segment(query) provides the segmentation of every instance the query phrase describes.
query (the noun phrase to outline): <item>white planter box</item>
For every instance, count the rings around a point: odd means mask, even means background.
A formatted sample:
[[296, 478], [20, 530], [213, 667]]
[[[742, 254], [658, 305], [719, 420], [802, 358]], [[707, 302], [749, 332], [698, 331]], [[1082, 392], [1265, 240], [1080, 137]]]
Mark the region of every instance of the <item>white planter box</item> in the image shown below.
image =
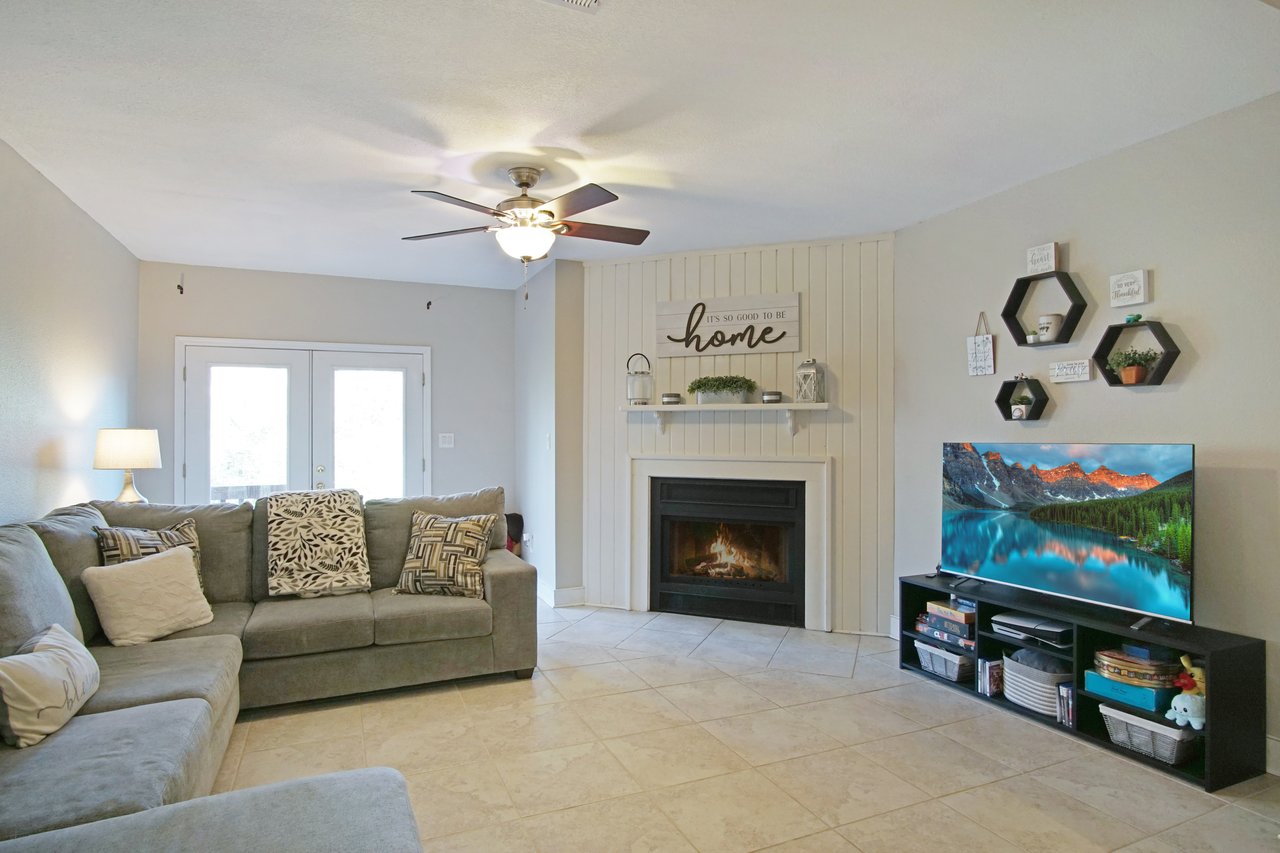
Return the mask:
[[742, 404], [748, 402], [748, 392], [704, 392], [700, 391], [696, 393], [697, 403], [700, 405], [713, 404]]

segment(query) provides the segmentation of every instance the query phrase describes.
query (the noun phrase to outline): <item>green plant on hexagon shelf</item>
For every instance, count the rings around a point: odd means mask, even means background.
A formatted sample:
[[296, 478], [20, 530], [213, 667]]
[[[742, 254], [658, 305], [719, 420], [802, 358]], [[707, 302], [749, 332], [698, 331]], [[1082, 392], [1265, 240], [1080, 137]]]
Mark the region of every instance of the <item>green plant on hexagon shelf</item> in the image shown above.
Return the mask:
[[745, 377], [735, 375], [699, 377], [690, 383], [687, 390], [691, 394], [695, 394], [699, 404], [712, 403], [745, 403], [748, 395], [755, 391], [757, 386], [755, 381]]
[[1125, 349], [1114, 352], [1108, 357], [1107, 362], [1111, 370], [1120, 376], [1122, 384], [1128, 385], [1141, 384], [1145, 379], [1149, 366], [1158, 359], [1160, 354], [1152, 349], [1140, 350], [1135, 347], [1130, 347]]

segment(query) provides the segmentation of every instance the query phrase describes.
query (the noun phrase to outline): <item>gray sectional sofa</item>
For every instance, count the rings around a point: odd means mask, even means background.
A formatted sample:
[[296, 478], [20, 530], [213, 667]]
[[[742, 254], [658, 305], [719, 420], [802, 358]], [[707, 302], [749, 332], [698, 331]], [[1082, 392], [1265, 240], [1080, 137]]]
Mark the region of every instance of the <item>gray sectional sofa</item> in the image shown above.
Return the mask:
[[[265, 499], [253, 505], [176, 506], [95, 502], [56, 509], [38, 521], [0, 527], [0, 656], [11, 654], [28, 638], [54, 622], [83, 637], [102, 670], [100, 688], [66, 726], [37, 745], [23, 749], [0, 745], [0, 840], [116, 817], [204, 796], [211, 788], [239, 710], [501, 672], [528, 678], [536, 662], [536, 569], [505, 550], [505, 522], [495, 528], [485, 565], [485, 599], [392, 594], [407, 552], [410, 518], [415, 509], [455, 516], [492, 512], [504, 519], [501, 488], [464, 495], [366, 501], [365, 524], [373, 590], [334, 597], [269, 599], [266, 593]], [[94, 526], [162, 528], [190, 517], [196, 521], [205, 591], [214, 612], [213, 622], [142, 646], [116, 647], [107, 644], [80, 573], [87, 566], [101, 564]]]

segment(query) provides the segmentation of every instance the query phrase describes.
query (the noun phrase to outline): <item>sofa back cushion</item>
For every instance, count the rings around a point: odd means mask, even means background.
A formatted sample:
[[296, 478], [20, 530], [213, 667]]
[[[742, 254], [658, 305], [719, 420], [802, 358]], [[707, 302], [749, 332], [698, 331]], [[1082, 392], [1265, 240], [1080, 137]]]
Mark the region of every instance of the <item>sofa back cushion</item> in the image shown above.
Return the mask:
[[498, 518], [490, 532], [490, 548], [506, 548], [505, 490], [499, 486], [473, 492], [442, 496], [424, 496], [396, 499], [372, 499], [365, 502], [365, 526], [373, 589], [396, 587], [404, 568], [409, 545], [412, 517], [415, 511], [452, 518], [494, 514]]
[[0, 526], [0, 657], [12, 655], [31, 638], [54, 624], [60, 625], [78, 640], [84, 639], [68, 590], [37, 533], [23, 523]]
[[109, 525], [159, 530], [190, 518], [194, 520], [200, 547], [200, 568], [207, 600], [211, 603], [251, 600], [250, 573], [253, 557], [253, 508], [251, 504], [217, 504], [182, 506], [95, 501], [91, 505], [99, 510]]
[[106, 521], [95, 507], [85, 504], [56, 508], [37, 521], [29, 522], [28, 526], [37, 533], [67, 587], [86, 642], [98, 636], [101, 628], [95, 607], [80, 576], [86, 567], [101, 565], [102, 561], [94, 527], [106, 526]]

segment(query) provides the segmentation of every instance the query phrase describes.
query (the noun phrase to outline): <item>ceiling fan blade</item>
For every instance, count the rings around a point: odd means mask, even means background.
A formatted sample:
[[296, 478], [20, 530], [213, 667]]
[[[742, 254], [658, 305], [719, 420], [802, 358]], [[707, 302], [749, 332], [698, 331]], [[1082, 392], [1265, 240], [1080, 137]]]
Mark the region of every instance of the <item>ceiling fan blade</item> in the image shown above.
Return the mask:
[[491, 230], [491, 226], [480, 226], [469, 228], [440, 232], [404, 237], [401, 239], [407, 241], [413, 241], [470, 233], [483, 232]]
[[596, 184], [587, 184], [548, 202], [539, 209], [549, 212], [554, 220], [561, 220], [576, 214], [617, 200], [618, 196], [610, 191]]
[[576, 237], [635, 245], [641, 245], [651, 233], [646, 230], [571, 221], [561, 222], [563, 229], [559, 232], [564, 236]]
[[411, 192], [451, 204], [500, 218], [504, 216], [502, 212], [493, 208], [435, 191], [412, 190]]

